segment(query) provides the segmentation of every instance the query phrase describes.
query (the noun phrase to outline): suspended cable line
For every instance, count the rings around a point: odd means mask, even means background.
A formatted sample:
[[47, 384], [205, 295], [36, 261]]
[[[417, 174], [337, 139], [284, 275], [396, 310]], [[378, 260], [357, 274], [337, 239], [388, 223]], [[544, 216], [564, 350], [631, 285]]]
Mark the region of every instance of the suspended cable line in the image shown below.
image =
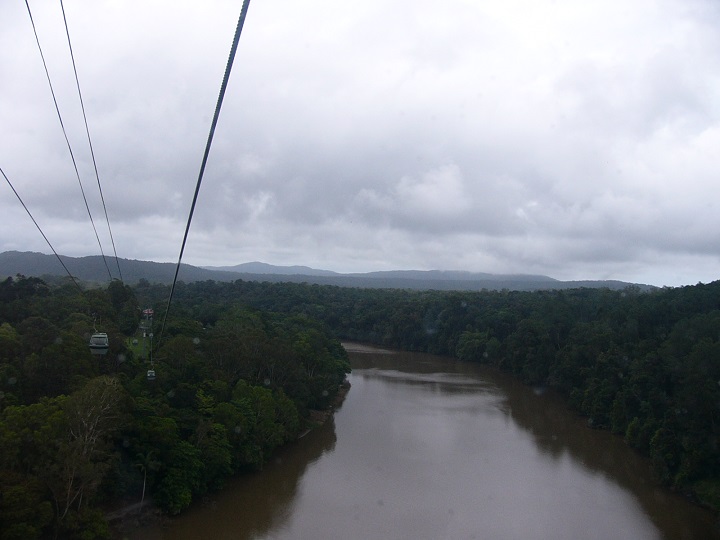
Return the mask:
[[68, 45], [72, 62], [74, 75], [82, 112], [86, 133], [93, 164], [96, 179], [103, 207], [117, 267], [121, 282], [123, 280], [122, 273], [120, 267], [115, 244], [111, 228], [100, 180], [96, 161], [88, 125], [84, 102], [82, 95], [72, 46], [64, 6], [62, 0], [60, 2]]
[[81, 287], [76, 280], [60, 257], [39, 225], [20, 196], [7, 176], [0, 167], [0, 172], [29, 216], [62, 266], [75, 285], [84, 296], [85, 292]]
[[32, 15], [28, 0], [25, 0], [26, 5], [35, 37], [51, 92], [56, 111], [73, 164], [84, 202], [102, 255], [103, 261], [107, 270], [110, 280], [112, 280], [112, 275], [92, 216], [81, 180], [75, 157], [63, 122], [45, 59]]
[[238, 44], [248, 9], [250, 0], [244, 0], [239, 17], [220, 90], [202, 161], [191, 206], [177, 263], [168, 301], [163, 320], [159, 337], [157, 341], [157, 346], [161, 343], [167, 318], [174, 292], [183, 255], [192, 219], [211, 146], [227, 86], [237, 49]]

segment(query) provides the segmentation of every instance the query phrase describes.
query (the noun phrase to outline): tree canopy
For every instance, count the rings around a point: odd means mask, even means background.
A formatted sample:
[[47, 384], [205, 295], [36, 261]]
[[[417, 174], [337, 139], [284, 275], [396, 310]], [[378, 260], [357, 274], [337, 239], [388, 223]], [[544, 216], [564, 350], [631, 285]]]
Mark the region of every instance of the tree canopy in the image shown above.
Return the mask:
[[[82, 293], [67, 287], [49, 287], [39, 280], [20, 276], [0, 282], [0, 492], [0, 539], [39, 538], [49, 534], [65, 537], [109, 537], [109, 530], [99, 506], [114, 500], [144, 499], [147, 492], [159, 507], [170, 514], [181, 512], [197, 497], [221, 487], [225, 480], [238, 472], [261, 468], [276, 447], [294, 439], [308, 425], [310, 409], [329, 407], [350, 368], [344, 350], [321, 323], [299, 315], [282, 315], [239, 307], [204, 305], [213, 316], [204, 324], [183, 304], [168, 322], [167, 337], [151, 351], [152, 324], [143, 318], [136, 291], [118, 282]], [[95, 330], [109, 334], [109, 353], [94, 357], [87, 344]], [[149, 368], [157, 374], [153, 381], [148, 378]]]

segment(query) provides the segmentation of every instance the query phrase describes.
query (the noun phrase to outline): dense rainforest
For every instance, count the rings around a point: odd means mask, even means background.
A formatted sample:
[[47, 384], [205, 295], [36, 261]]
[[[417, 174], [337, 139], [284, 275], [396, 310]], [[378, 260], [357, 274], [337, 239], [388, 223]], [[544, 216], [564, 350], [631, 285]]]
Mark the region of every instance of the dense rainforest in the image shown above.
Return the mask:
[[[114, 282], [104, 289], [89, 289], [82, 294], [69, 285], [50, 286], [35, 278], [17, 278], [0, 284], [0, 523], [0, 538], [33, 538], [54, 530], [65, 536], [96, 536], [107, 530], [100, 510], [107, 501], [149, 494], [164, 511], [174, 514], [236, 472], [260, 467], [272, 449], [297, 436], [312, 410], [327, 407], [350, 366], [337, 338], [445, 355], [493, 366], [514, 374], [528, 384], [551, 388], [565, 395], [569, 405], [587, 418], [589, 427], [612, 430], [649, 459], [660, 482], [693, 495], [705, 505], [720, 507], [720, 282], [644, 292], [632, 287], [619, 291], [596, 289], [524, 292], [510, 291], [452, 292], [365, 289], [291, 283], [231, 282], [178, 283], [163, 341], [152, 354], [156, 380], [147, 381], [148, 353], [142, 334], [141, 308], [165, 306], [170, 288], [143, 280], [133, 287]], [[100, 359], [89, 354], [87, 340], [95, 325], [110, 335], [110, 352]]]
[[[659, 482], [689, 494], [716, 510], [720, 510], [720, 282], [644, 292], [633, 286], [620, 291], [585, 288], [535, 292], [507, 291], [455, 292], [363, 289], [313, 285], [247, 282], [219, 283], [209, 281], [183, 285], [178, 292], [186, 316], [212, 326], [219, 306], [241, 304], [253, 308], [306, 316], [323, 322], [342, 339], [362, 341], [395, 348], [432, 353], [490, 365], [515, 375], [526, 383], [553, 389], [565, 396], [570, 407], [586, 417], [590, 427], [610, 430], [623, 437], [629, 445], [648, 457]], [[164, 288], [141, 282], [137, 289], [139, 295], [156, 300], [166, 295]]]
[[[225, 479], [243, 471], [261, 468], [274, 449], [298, 436], [312, 424], [311, 410], [329, 408], [350, 369], [344, 349], [320, 323], [302, 315], [283, 315], [227, 303], [214, 307], [212, 325], [203, 325], [199, 320], [174, 314], [169, 317], [161, 342], [152, 344], [151, 334], [159, 338], [148, 316], [143, 317], [140, 301], [131, 287], [115, 281], [105, 288], [80, 291], [72, 284], [51, 287], [39, 279], [19, 276], [0, 283], [0, 539], [65, 538], [106, 538], [111, 534], [104, 515], [113, 505], [141, 502], [147, 495], [165, 512], [176, 515], [203, 494], [221, 487]], [[89, 338], [96, 330], [109, 334], [109, 348], [105, 354], [90, 354]]]

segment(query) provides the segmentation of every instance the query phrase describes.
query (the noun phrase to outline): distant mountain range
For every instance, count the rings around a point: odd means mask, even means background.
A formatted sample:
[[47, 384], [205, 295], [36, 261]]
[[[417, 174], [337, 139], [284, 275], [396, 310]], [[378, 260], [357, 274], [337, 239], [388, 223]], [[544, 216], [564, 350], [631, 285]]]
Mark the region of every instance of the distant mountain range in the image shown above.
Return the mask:
[[343, 274], [331, 271], [314, 269], [306, 266], [277, 266], [260, 262], [249, 262], [240, 264], [233, 266], [224, 266], [220, 267], [210, 266], [203, 266], [202, 268], [207, 270], [231, 272], [249, 274], [265, 274], [288, 275], [323, 276], [339, 276]]
[[[178, 276], [179, 280], [190, 282], [211, 280], [218, 281], [232, 281], [237, 280], [254, 281], [307, 283], [366, 288], [393, 288], [423, 290], [518, 290], [565, 289], [582, 287], [620, 289], [635, 285], [644, 290], [654, 289], [650, 286], [613, 280], [595, 281], [560, 281], [543, 275], [511, 275], [434, 270], [427, 271], [407, 270], [346, 274], [300, 266], [276, 266], [259, 262], [251, 262], [227, 267], [200, 267], [182, 264]], [[66, 272], [55, 256], [32, 252], [7, 251], [0, 254], [0, 276], [5, 277], [18, 275], [52, 278], [67, 276]], [[171, 284], [175, 270], [175, 264], [125, 259], [118, 259], [124, 283], [135, 284], [142, 278], [152, 283]], [[61, 260], [76, 279], [93, 283], [103, 283], [109, 281], [108, 270], [101, 256], [74, 257], [60, 256]], [[118, 278], [117, 265], [114, 258], [108, 256], [106, 260], [113, 277]]]

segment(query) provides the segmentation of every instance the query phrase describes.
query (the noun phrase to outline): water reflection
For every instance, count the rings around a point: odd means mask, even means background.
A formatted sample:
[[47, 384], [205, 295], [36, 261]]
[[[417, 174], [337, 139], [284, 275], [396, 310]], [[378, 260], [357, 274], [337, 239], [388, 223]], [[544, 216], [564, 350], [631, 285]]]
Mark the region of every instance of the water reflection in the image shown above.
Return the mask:
[[659, 529], [664, 537], [669, 539], [720, 538], [714, 517], [710, 513], [691, 504], [681, 496], [657, 485], [646, 460], [627, 446], [621, 438], [608, 432], [588, 428], [585, 419], [569, 414], [562, 399], [553, 392], [532, 390], [514, 380], [500, 374], [481, 370], [486, 378], [491, 377], [507, 398], [507, 411], [512, 421], [528, 432], [540, 452], [557, 462], [569, 459], [581, 464], [588, 472], [618, 485], [633, 495], [645, 513]]
[[[399, 353], [392, 356], [367, 353], [361, 357], [353, 356], [354, 375], [365, 378], [381, 380], [397, 386], [418, 385], [447, 396], [476, 392], [487, 395], [485, 400], [462, 400], [457, 404], [447, 403], [439, 408], [446, 410], [464, 410], [479, 414], [491, 415], [495, 412], [501, 412], [513, 426], [521, 428], [531, 439], [539, 455], [552, 463], [558, 476], [567, 473], [567, 469], [581, 466], [582, 472], [596, 488], [605, 483], [619, 486], [624, 491], [614, 496], [627, 498], [624, 504], [637, 507], [657, 527], [658, 531], [639, 533], [649, 538], [710, 539], [720, 538], [715, 518], [712, 514], [691, 504], [680, 496], [657, 485], [645, 460], [625, 445], [622, 439], [607, 432], [589, 429], [585, 420], [570, 413], [560, 397], [544, 388], [529, 388], [509, 376], [481, 366], [420, 354]], [[564, 498], [565, 494], [558, 493], [551, 484], [544, 496]], [[587, 530], [582, 537], [589, 537]]]

